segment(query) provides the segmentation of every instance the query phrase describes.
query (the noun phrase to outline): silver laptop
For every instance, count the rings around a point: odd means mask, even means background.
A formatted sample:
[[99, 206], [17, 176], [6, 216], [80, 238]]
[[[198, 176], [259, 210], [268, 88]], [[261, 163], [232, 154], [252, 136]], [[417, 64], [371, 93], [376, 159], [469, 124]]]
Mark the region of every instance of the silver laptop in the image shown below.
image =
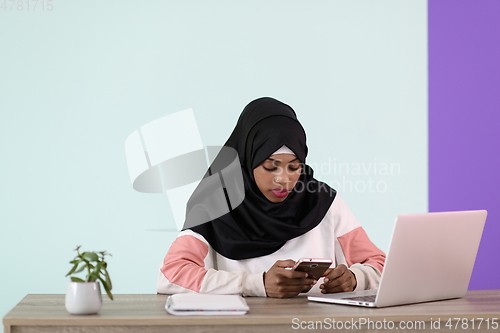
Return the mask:
[[485, 210], [465, 211], [402, 215], [396, 219], [391, 241], [381, 279], [378, 289], [364, 291], [332, 294], [316, 296], [308, 296], [308, 300], [312, 301], [344, 304], [371, 307], [382, 307], [455, 298], [463, 297], [467, 291], [487, 214]]

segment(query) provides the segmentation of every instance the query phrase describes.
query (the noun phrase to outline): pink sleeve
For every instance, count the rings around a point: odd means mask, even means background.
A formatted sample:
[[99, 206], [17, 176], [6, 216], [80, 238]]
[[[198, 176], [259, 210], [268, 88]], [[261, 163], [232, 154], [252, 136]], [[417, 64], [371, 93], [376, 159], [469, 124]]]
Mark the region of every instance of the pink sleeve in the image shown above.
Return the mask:
[[208, 253], [208, 245], [193, 236], [187, 235], [176, 238], [170, 247], [164, 259], [163, 264], [160, 270], [167, 280], [179, 286], [199, 293], [204, 278], [207, 272], [204, 261]]
[[382, 273], [386, 255], [370, 241], [366, 233], [362, 227], [358, 227], [339, 237], [337, 237], [348, 265], [350, 266], [357, 263], [368, 264], [376, 268], [381, 273]]

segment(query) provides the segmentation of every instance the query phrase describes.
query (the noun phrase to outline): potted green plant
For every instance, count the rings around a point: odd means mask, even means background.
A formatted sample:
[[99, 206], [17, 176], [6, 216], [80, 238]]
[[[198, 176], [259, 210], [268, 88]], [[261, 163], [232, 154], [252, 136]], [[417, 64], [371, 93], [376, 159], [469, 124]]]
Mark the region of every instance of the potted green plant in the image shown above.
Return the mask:
[[66, 295], [65, 304], [67, 311], [72, 314], [95, 314], [102, 308], [102, 302], [101, 291], [99, 281], [101, 282], [109, 298], [113, 301], [113, 296], [111, 292], [112, 286], [109, 274], [107, 270], [107, 263], [104, 257], [112, 255], [105, 251], [97, 252], [86, 252], [80, 253], [81, 246], [77, 246], [75, 250], [77, 253], [76, 257], [69, 263], [73, 265], [71, 270], [65, 275], [68, 276], [78, 274], [84, 271], [87, 273], [86, 278], [82, 279], [75, 276], [71, 276], [71, 280], [68, 284]]

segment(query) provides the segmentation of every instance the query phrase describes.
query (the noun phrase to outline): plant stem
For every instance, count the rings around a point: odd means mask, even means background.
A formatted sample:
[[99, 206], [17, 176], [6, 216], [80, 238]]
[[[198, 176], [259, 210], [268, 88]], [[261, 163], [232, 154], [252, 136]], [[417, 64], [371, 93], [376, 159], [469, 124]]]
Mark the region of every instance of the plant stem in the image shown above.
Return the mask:
[[88, 274], [86, 280], [86, 282], [90, 282], [89, 279], [90, 281], [90, 276], [91, 272], [90, 267], [90, 262], [85, 259], [82, 255], [78, 253], [78, 256], [86, 263], [88, 270]]

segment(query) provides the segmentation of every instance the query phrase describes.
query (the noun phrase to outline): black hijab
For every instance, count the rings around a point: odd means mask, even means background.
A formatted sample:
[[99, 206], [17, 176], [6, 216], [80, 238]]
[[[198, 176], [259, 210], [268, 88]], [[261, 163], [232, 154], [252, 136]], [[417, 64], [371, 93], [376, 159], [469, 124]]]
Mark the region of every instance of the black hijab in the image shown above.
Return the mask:
[[[272, 98], [265, 97], [254, 100], [245, 107], [233, 132], [224, 146], [233, 148], [237, 152], [243, 177], [244, 191], [244, 200], [228, 213], [203, 224], [188, 228], [202, 235], [217, 252], [227, 258], [237, 260], [253, 258], [270, 254], [278, 250], [289, 240], [304, 234], [319, 224], [332, 204], [336, 194], [335, 190], [313, 178], [313, 170], [304, 162], [308, 151], [304, 129], [299, 122], [293, 109], [289, 106]], [[258, 188], [253, 176], [253, 170], [284, 144], [293, 151], [302, 164], [302, 172], [296, 185], [283, 202], [275, 203], [269, 201]], [[206, 175], [219, 171], [217, 165], [217, 156]], [[188, 202], [187, 208], [189, 212], [191, 202]]]

